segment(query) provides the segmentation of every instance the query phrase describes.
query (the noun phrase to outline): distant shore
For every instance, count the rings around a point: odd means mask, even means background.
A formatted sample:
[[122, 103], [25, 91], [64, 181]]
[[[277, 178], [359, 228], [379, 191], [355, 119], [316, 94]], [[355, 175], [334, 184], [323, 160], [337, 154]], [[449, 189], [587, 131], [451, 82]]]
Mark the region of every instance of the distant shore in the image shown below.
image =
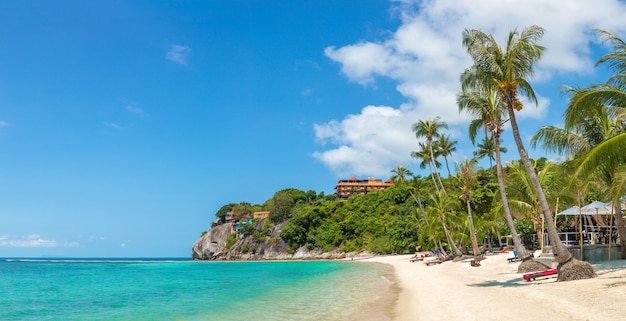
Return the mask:
[[394, 320], [404, 321], [427, 320], [604, 320], [618, 320], [623, 318], [626, 313], [624, 298], [626, 291], [626, 260], [616, 260], [593, 264], [598, 277], [593, 279], [565, 282], [559, 282], [553, 277], [527, 282], [517, 272], [518, 263], [508, 263], [506, 258], [512, 254], [494, 254], [481, 261], [481, 267], [471, 267], [468, 261], [454, 262], [450, 261], [428, 266], [421, 262], [410, 262], [411, 255], [381, 256], [360, 260], [366, 262], [377, 262], [392, 265], [401, 290], [399, 298], [394, 309]]

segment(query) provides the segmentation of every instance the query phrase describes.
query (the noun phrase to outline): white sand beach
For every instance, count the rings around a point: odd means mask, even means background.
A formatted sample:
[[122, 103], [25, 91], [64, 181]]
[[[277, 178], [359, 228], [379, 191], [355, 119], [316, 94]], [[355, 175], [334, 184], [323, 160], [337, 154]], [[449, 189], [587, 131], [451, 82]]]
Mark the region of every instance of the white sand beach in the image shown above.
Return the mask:
[[510, 254], [496, 254], [487, 256], [482, 262], [480, 267], [471, 267], [468, 261], [456, 262], [450, 261], [428, 266], [421, 262], [410, 262], [411, 255], [383, 256], [363, 260], [393, 265], [397, 279], [402, 290], [395, 308], [393, 319], [402, 321], [429, 320], [599, 320], [620, 320], [626, 316], [626, 306], [624, 302], [626, 291], [626, 260], [617, 260], [593, 264], [598, 276], [593, 279], [564, 282], [557, 282], [555, 277], [544, 278], [529, 282], [524, 281], [521, 274], [516, 273], [518, 263], [508, 263], [507, 258]]

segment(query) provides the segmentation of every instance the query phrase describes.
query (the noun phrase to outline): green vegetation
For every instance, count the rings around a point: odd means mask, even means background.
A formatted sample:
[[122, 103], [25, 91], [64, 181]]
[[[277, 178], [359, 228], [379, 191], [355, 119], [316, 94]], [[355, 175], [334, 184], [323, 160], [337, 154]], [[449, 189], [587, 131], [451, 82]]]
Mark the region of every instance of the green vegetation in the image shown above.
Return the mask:
[[[523, 235], [543, 233], [544, 221], [552, 248], [559, 263], [559, 280], [587, 278], [595, 275], [590, 264], [578, 264], [559, 239], [558, 231], [570, 227], [572, 218], [553, 219], [553, 211], [576, 205], [581, 206], [592, 200], [611, 200], [616, 204], [614, 217], [622, 245], [622, 258], [626, 258], [626, 224], [617, 205], [626, 192], [626, 43], [608, 31], [598, 30], [599, 37], [614, 50], [603, 57], [596, 64], [605, 64], [613, 74], [605, 82], [583, 87], [567, 87], [568, 108], [564, 116], [564, 128], [543, 126], [531, 141], [532, 148], [539, 146], [568, 158], [561, 163], [543, 158], [535, 160], [529, 158], [516, 122], [516, 113], [525, 107], [520, 96], [536, 104], [537, 99], [529, 80], [545, 49], [537, 44], [545, 32], [540, 26], [530, 26], [522, 31], [512, 30], [501, 47], [493, 37], [479, 30], [467, 29], [463, 31], [463, 45], [473, 62], [460, 76], [462, 90], [457, 97], [458, 109], [470, 116], [469, 137], [473, 145], [479, 133], [484, 134], [473, 155], [478, 158], [488, 157], [490, 169], [477, 168], [475, 160], [465, 160], [457, 168], [456, 174], [450, 171], [449, 162], [457, 142], [450, 140], [446, 122], [438, 117], [426, 120], [416, 120], [412, 129], [418, 141], [411, 157], [418, 159], [420, 168], [428, 168], [429, 176], [416, 176], [404, 165], [390, 170], [394, 185], [383, 191], [371, 191], [363, 195], [354, 195], [346, 201], [339, 201], [336, 196], [290, 188], [278, 191], [261, 206], [244, 203], [224, 205], [216, 214], [221, 223], [229, 210], [238, 218], [252, 210], [270, 210], [269, 222], [276, 224], [287, 221], [281, 235], [292, 253], [299, 247], [317, 248], [329, 251], [338, 248], [347, 252], [366, 250], [376, 253], [398, 253], [411, 252], [417, 247], [453, 252], [457, 255], [473, 252], [478, 261], [479, 246], [496, 244], [502, 247], [503, 236], [510, 235], [520, 256], [529, 259], [531, 243], [523, 243]], [[501, 155], [507, 150], [501, 146], [502, 134], [509, 122], [520, 159], [502, 165]], [[269, 227], [266, 223], [262, 231], [255, 231], [249, 226], [242, 230], [243, 235], [252, 235], [256, 242], [265, 241]], [[439, 169], [446, 165], [447, 178]], [[235, 242], [229, 237], [229, 246]]]

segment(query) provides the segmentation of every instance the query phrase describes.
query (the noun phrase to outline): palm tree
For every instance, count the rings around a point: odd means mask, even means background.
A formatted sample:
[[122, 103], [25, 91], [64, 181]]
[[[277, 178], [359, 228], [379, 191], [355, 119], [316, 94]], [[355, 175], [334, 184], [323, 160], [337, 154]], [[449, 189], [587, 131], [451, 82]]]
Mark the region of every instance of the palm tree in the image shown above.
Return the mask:
[[[407, 168], [401, 165], [399, 165], [391, 172], [395, 174], [391, 178], [395, 185], [399, 182], [404, 186], [409, 187], [409, 192], [412, 197], [419, 207], [426, 224], [429, 224], [429, 222], [420, 199], [419, 196], [419, 186], [417, 189], [417, 196], [412, 192], [416, 185], [412, 185], [415, 180], [414, 174]], [[408, 184], [407, 180], [407, 176], [413, 177], [412, 183]]]
[[425, 121], [421, 120], [414, 124], [413, 125], [412, 129], [418, 139], [423, 137], [426, 138], [426, 146], [430, 154], [430, 160], [433, 164], [434, 169], [434, 173], [438, 180], [441, 188], [445, 194], [445, 188], [443, 185], [435, 164], [436, 159], [433, 147], [433, 140], [440, 135], [439, 131], [443, 128], [447, 129], [448, 127], [447, 122], [441, 121], [439, 117], [435, 117], [434, 119]]
[[443, 156], [445, 161], [449, 177], [451, 176], [451, 172], [449, 166], [447, 156], [449, 156], [457, 150], [455, 145], [459, 142], [450, 140], [450, 134], [447, 135], [439, 135], [436, 141], [434, 143], [436, 151], [437, 150], [439, 155]]
[[[574, 160], [569, 163], [576, 163], [593, 153], [596, 147], [626, 131], [626, 113], [620, 108], [605, 106], [598, 108], [594, 107], [579, 110], [582, 115], [577, 115], [578, 123], [566, 122], [564, 128], [553, 126], [543, 126], [530, 141], [534, 147], [540, 142], [545, 150], [568, 156]], [[581, 207], [584, 198], [580, 193], [585, 190], [579, 185], [583, 182], [603, 182], [608, 190], [614, 184], [615, 176], [618, 172], [619, 165], [607, 164], [596, 168], [594, 172], [589, 172], [584, 176], [579, 174], [574, 176], [572, 183], [578, 192], [576, 199]], [[626, 229], [621, 215], [615, 215], [616, 225], [620, 235], [626, 235]], [[571, 88], [566, 91], [572, 93], [573, 101], [577, 102], [576, 95], [580, 95], [583, 91]], [[626, 238], [622, 243], [622, 258], [626, 258]], [[573, 108], [578, 109], [579, 105], [569, 105]], [[616, 208], [615, 213], [620, 213], [621, 209]], [[615, 195], [617, 200], [622, 195]], [[608, 157], [607, 161], [613, 159]], [[579, 117], [584, 114], [584, 117]]]
[[[485, 134], [481, 143], [476, 144], [477, 148], [472, 155], [478, 159], [480, 159], [488, 156], [490, 164], [490, 168], [493, 168], [493, 161], [495, 160], [496, 144], [493, 138]], [[501, 146], [499, 150], [501, 153], [505, 153], [508, 151], [506, 147]]]
[[477, 175], [474, 168], [476, 160], [469, 160], [465, 159], [458, 167], [456, 178], [457, 178], [461, 192], [461, 196], [466, 202], [468, 223], [470, 228], [470, 233], [475, 262], [479, 262], [481, 255], [478, 245], [474, 223], [471, 208], [471, 193], [478, 183], [477, 179]]
[[[529, 175], [520, 161], [514, 161], [507, 164], [509, 176], [507, 187], [510, 205], [512, 213], [522, 217], [527, 216], [532, 220], [535, 230], [539, 239], [543, 239], [542, 212], [536, 193]], [[547, 161], [540, 169], [537, 161], [533, 161], [533, 168], [537, 168], [537, 174], [541, 184], [545, 191], [554, 191], [554, 193], [548, 193], [550, 200], [556, 202], [557, 193], [562, 186], [567, 184], [557, 180], [556, 163], [553, 161]]]
[[438, 218], [440, 222], [446, 237], [448, 244], [458, 257], [463, 255], [457, 246], [446, 224], [446, 215], [451, 213], [451, 209], [453, 209], [456, 205], [456, 200], [446, 194], [442, 191], [437, 192], [439, 193], [429, 195], [430, 200], [429, 204], [430, 204], [427, 208], [427, 212], [430, 216]]
[[[603, 56], [597, 61], [596, 66], [606, 64], [614, 74], [605, 83], [595, 84], [585, 88], [566, 88], [566, 92], [571, 95], [568, 107], [565, 113], [565, 127], [570, 129], [590, 115], [600, 115], [604, 109], [610, 108], [614, 109], [623, 126], [623, 115], [626, 111], [626, 43], [614, 34], [604, 30], [597, 30], [600, 37], [604, 42], [612, 46], [613, 52]], [[578, 157], [580, 163], [574, 174], [574, 178], [590, 176], [595, 172], [603, 172], [604, 177], [609, 178], [620, 172], [619, 168], [626, 163], [626, 132], [622, 130], [615, 132], [613, 136], [609, 137], [591, 148], [588, 152]], [[621, 215], [615, 215], [615, 219], [622, 244], [622, 258], [626, 258], [626, 223]], [[615, 213], [622, 211], [617, 207]], [[620, 198], [616, 194], [614, 198]]]
[[591, 269], [591, 274], [577, 273], [563, 274], [563, 265], [569, 263], [574, 258], [559, 238], [550, 207], [522, 140], [516, 119], [515, 112], [524, 108], [519, 96], [523, 95], [531, 102], [537, 103], [537, 99], [533, 89], [528, 80], [534, 73], [533, 65], [541, 58], [545, 48], [537, 44], [544, 34], [544, 29], [538, 26], [531, 26], [526, 28], [520, 34], [515, 30], [510, 32], [503, 50], [495, 40], [492, 35], [488, 35], [479, 30], [467, 29], [463, 30], [463, 45], [473, 60], [473, 65], [465, 70], [461, 76], [461, 83], [464, 90], [472, 88], [479, 89], [490, 89], [495, 90], [498, 97], [506, 107], [511, 125], [513, 136], [516, 143], [521, 160], [530, 177], [538, 198], [541, 209], [544, 214], [550, 240], [556, 259], [560, 264], [558, 280], [565, 280], [569, 277], [576, 278], [587, 278], [595, 276], [592, 266], [572, 261], [570, 265], [574, 270], [583, 265], [585, 270]]
[[421, 159], [422, 161], [419, 166], [422, 170], [428, 165], [430, 172], [435, 188], [438, 193], [439, 187], [435, 179], [435, 170], [433, 170], [433, 166], [436, 169], [442, 165], [435, 159], [434, 160], [431, 158], [431, 154], [426, 144], [419, 142], [418, 144], [421, 150], [412, 152], [411, 155], [412, 158]]
[[[473, 143], [480, 127], [485, 131], [485, 136], [489, 135], [494, 143], [494, 148], [496, 164], [496, 172], [502, 206], [506, 222], [514, 244], [519, 256], [526, 260], [530, 259], [530, 253], [523, 244], [520, 237], [515, 228], [514, 220], [512, 216], [507, 197], [503, 175], [503, 170], [501, 160], [501, 153], [503, 149], [500, 145], [500, 138], [504, 129], [506, 109], [502, 100], [498, 98], [497, 91], [492, 88], [484, 88], [486, 89], [470, 90], [463, 91], [457, 98], [460, 111], [465, 111], [475, 118], [469, 126], [469, 136]], [[520, 264], [520, 272], [524, 271], [525, 267]]]

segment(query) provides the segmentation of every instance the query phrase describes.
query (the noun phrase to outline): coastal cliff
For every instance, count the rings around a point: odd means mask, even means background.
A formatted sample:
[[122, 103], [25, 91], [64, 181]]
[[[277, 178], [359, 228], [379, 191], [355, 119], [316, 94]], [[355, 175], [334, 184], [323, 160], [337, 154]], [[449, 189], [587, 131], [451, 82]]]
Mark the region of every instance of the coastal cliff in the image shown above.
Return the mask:
[[[201, 236], [199, 240], [195, 242], [192, 248], [192, 258], [195, 260], [280, 260], [303, 259], [341, 259], [346, 257], [346, 253], [338, 249], [329, 252], [325, 252], [320, 249], [309, 249], [305, 246], [300, 247], [295, 251], [289, 251], [289, 247], [279, 235], [287, 223], [287, 221], [272, 226], [268, 228], [264, 228], [266, 219], [254, 223], [252, 235], [235, 234], [233, 223], [228, 223], [216, 226]], [[350, 253], [348, 257], [360, 256], [364, 254]]]

